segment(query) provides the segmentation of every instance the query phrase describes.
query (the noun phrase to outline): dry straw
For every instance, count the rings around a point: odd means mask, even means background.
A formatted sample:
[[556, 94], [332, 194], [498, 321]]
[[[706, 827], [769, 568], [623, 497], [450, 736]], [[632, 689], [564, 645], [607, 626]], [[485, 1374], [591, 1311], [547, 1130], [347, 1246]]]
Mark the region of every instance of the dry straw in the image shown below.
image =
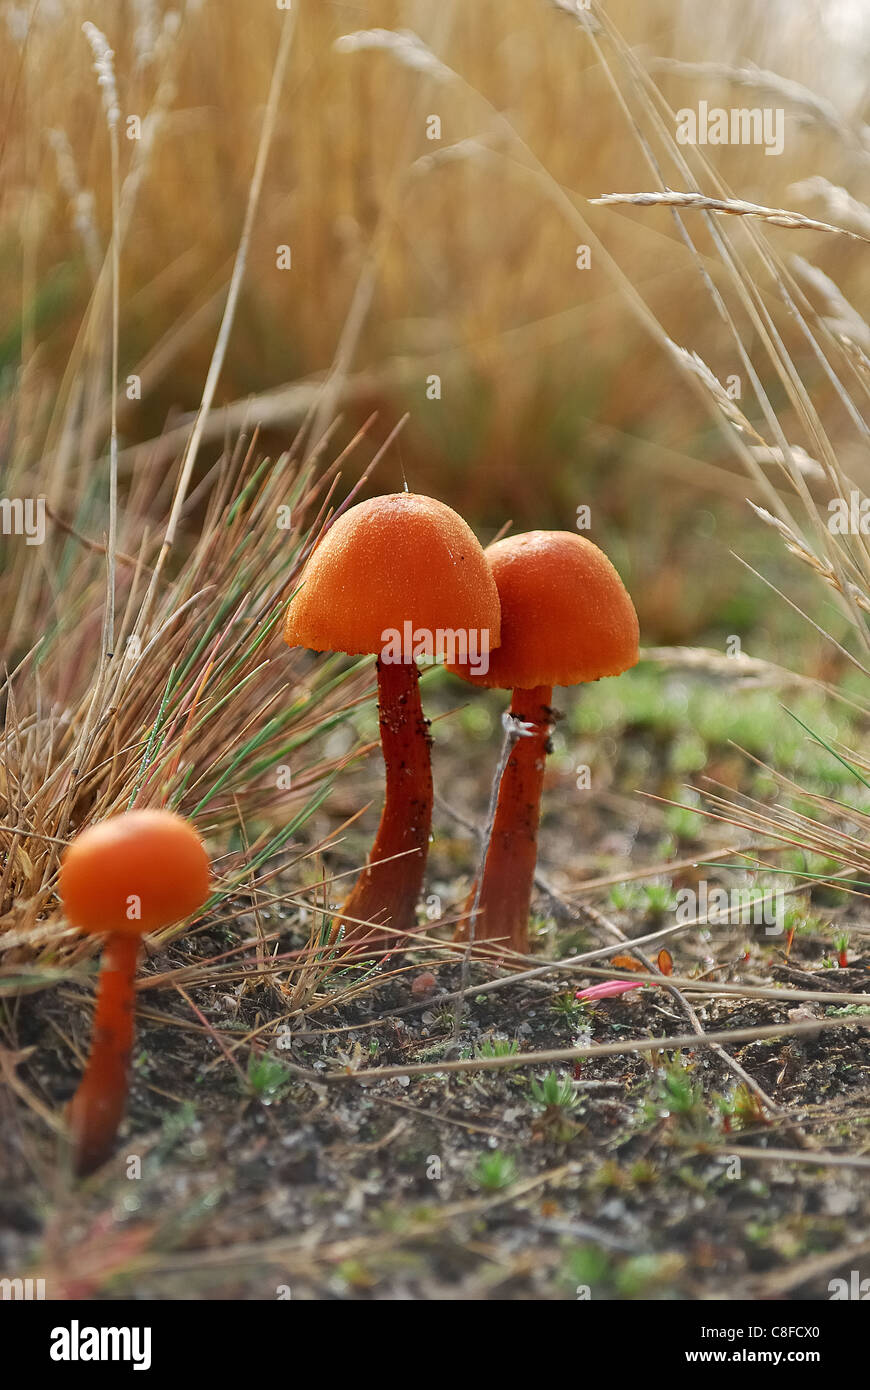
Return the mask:
[[868, 235], [816, 220], [786, 209], [776, 209], [734, 198], [727, 199], [714, 197], [697, 192], [684, 192], [668, 189], [658, 192], [610, 193], [591, 199], [591, 204], [599, 206], [626, 205], [645, 207], [661, 206], [687, 210], [699, 210], [720, 214], [757, 218], [771, 225], [796, 230], [831, 232], [866, 241], [870, 240]]

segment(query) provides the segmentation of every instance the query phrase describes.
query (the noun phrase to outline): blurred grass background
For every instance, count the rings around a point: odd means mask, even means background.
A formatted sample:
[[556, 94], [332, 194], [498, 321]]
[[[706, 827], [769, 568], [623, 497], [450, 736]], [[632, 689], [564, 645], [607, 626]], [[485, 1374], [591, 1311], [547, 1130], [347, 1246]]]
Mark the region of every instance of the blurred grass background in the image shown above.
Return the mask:
[[[414, 489], [433, 493], [465, 512], [485, 541], [503, 524], [573, 528], [578, 504], [592, 507], [591, 536], [613, 554], [635, 598], [646, 642], [712, 644], [739, 633], [753, 652], [829, 679], [838, 674], [836, 654], [730, 556], [735, 549], [839, 633], [843, 619], [744, 504], [754, 492], [706, 411], [637, 321], [603, 264], [577, 269], [575, 233], [504, 140], [492, 110], [503, 113], [558, 182], [584, 196], [649, 188], [649, 174], [605, 73], [577, 22], [545, 0], [375, 0], [353, 5], [296, 0], [297, 28], [243, 293], [215, 404], [226, 405], [325, 373], [335, 356], [361, 276], [371, 291], [349, 369], [340, 443], [377, 409], [373, 439], [382, 439], [407, 410], [408, 426], [370, 484], [375, 492], [401, 487], [400, 464]], [[112, 226], [107, 133], [82, 21], [96, 22], [114, 48], [122, 112], [143, 119], [143, 139], [120, 141], [129, 212], [121, 250], [121, 378], [142, 374], [142, 400], [122, 402], [122, 489], [154, 465], [155, 488], [167, 485], [153, 448], [133, 448], [190, 417], [200, 397], [241, 226], [280, 23], [274, 1], [197, 0], [171, 9], [154, 1], [3, 4], [0, 28], [0, 387], [6, 404], [4, 452], [38, 492], [70, 402], [68, 361], [93, 358], [93, 382], [105, 381], [106, 334], [81, 327]], [[655, 71], [672, 107], [784, 105], [786, 149], [776, 158], [754, 145], [707, 150], [737, 196], [825, 218], [824, 202], [797, 196], [792, 186], [818, 175], [868, 200], [867, 74], [870, 28], [858, 4], [740, 0], [714, 9], [704, 0], [612, 0], [606, 10], [647, 66], [661, 59], [768, 69], [817, 93], [819, 108], [739, 85], [714, 71]], [[700, 354], [722, 382], [740, 366], [668, 209], [583, 207], [591, 225], [674, 341]], [[414, 29], [465, 81], [439, 83], [397, 64], [388, 53], [336, 51], [341, 34], [375, 26]], [[104, 501], [95, 480], [105, 440], [87, 433], [52, 507], [88, 535], [105, 528]], [[820, 265], [849, 297], [858, 298], [865, 247], [840, 236], [769, 229], [778, 246]], [[270, 413], [262, 443], [276, 454], [295, 433], [301, 407], [289, 401]], [[819, 411], [838, 409], [817, 364], [801, 361]], [[764, 380], [788, 430], [791, 411], [776, 381]], [[426, 399], [429, 374], [441, 376], [441, 400]], [[279, 246], [291, 247], [292, 269], [276, 268]], [[425, 138], [430, 115], [441, 120], [440, 141]], [[202, 453], [202, 471], [224, 443], [220, 436]], [[705, 256], [711, 248], [700, 220], [692, 229]], [[265, 414], [254, 402], [245, 417], [254, 424]]]

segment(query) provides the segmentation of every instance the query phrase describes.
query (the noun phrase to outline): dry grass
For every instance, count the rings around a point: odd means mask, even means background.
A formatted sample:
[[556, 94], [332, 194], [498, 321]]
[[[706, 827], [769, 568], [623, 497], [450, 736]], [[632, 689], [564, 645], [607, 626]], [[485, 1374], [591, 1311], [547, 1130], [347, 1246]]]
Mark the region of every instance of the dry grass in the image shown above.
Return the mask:
[[[119, 532], [119, 619], [115, 657], [99, 662], [105, 609], [104, 549], [54, 526], [45, 547], [18, 549], [18, 565], [7, 581], [22, 614], [43, 612], [44, 631], [37, 636], [26, 622], [20, 632], [23, 645], [4, 686], [2, 923], [19, 945], [50, 906], [59, 850], [69, 836], [86, 825], [132, 806], [167, 805], [193, 817], [209, 837], [224, 837], [234, 825], [248, 826], [255, 837], [241, 861], [249, 873], [291, 838], [323, 793], [331, 765], [304, 751], [308, 742], [339, 722], [364, 687], [329, 659], [313, 667], [303, 653], [289, 653], [280, 642], [280, 619], [312, 539], [325, 518], [329, 471], [315, 473], [315, 461], [293, 455], [256, 464], [254, 446], [243, 442], [210, 472], [198, 495], [202, 531], [172, 575], [165, 569], [145, 618], [142, 609], [161, 542], [147, 477], [139, 482], [123, 511]], [[233, 877], [233, 862], [220, 859], [224, 889]], [[292, 515], [292, 525], [281, 529], [282, 508]], [[38, 933], [51, 946], [51, 933]]]
[[[700, 147], [681, 147], [673, 136], [674, 114], [606, 12], [597, 8], [594, 32], [579, 18], [609, 75], [651, 175], [661, 184], [655, 193], [603, 196], [598, 203], [669, 207], [707, 288], [712, 305], [727, 326], [752, 388], [753, 404], [736, 409], [697, 353], [678, 348], [674, 358], [708, 393], [750, 475], [765, 487], [759, 464], [763, 459], [778, 465], [784, 488], [778, 495], [768, 486], [774, 514], [755, 506], [755, 512], [778, 532], [788, 550], [834, 591], [849, 635], [843, 639], [807, 619], [862, 677], [870, 675], [865, 663], [870, 649], [870, 545], [862, 526], [843, 532], [831, 523], [838, 505], [850, 516], [850, 503], [868, 487], [867, 379], [855, 358], [867, 326], [853, 309], [833, 327], [809, 303], [795, 280], [791, 263], [754, 220], [795, 230], [809, 230], [810, 222], [781, 208], [760, 207], [738, 198]], [[854, 876], [858, 893], [866, 892], [868, 863], [864, 847], [870, 823], [866, 809], [805, 792], [773, 771], [785, 795], [772, 806], [739, 805], [712, 792], [706, 799], [728, 823], [828, 857]], [[699, 211], [720, 263], [721, 276], [713, 276], [705, 265], [681, 213]], [[722, 212], [750, 218], [745, 244], [713, 218]], [[830, 749], [861, 787], [869, 787], [858, 754]], [[811, 371], [825, 378], [834, 396], [825, 409], [806, 385]], [[814, 497], [807, 479], [813, 474], [825, 477], [825, 499]], [[856, 162], [866, 164], [868, 152], [861, 138], [852, 142]], [[804, 441], [796, 446], [789, 442], [793, 421], [798, 423]], [[688, 187], [686, 192], [673, 193], [671, 168]], [[762, 451], [746, 449], [746, 433], [762, 440]], [[776, 381], [785, 404], [775, 407], [771, 383]], [[791, 798], [808, 803], [810, 811], [793, 809]], [[770, 90], [770, 74], [761, 74], [758, 83]], [[836, 233], [838, 228], [816, 223], [815, 229]], [[808, 278], [804, 262], [797, 267]]]
[[[44, 441], [38, 489], [30, 485], [35, 462], [25, 433], [27, 394], [24, 385], [8, 405], [7, 496], [21, 498], [38, 492], [48, 529], [34, 547], [21, 539], [0, 582], [0, 600], [9, 617], [3, 697], [1, 944], [13, 975], [22, 960], [57, 961], [59, 931], [53, 888], [62, 846], [86, 825], [135, 806], [172, 806], [191, 816], [211, 836], [240, 826], [244, 854], [221, 857], [212, 908], [288, 844], [325, 795], [334, 765], [323, 759], [298, 768], [299, 751], [346, 716], [350, 671], [335, 671], [327, 660], [306, 674], [298, 652], [273, 659], [282, 612], [312, 545], [335, 513], [329, 500], [338, 465], [322, 465], [329, 438], [306, 429], [277, 461], [262, 458], [254, 437], [242, 435], [191, 487], [201, 438], [232, 329], [294, 28], [290, 20], [282, 36], [248, 196], [246, 218], [200, 407], [177, 467], [158, 459], [123, 478], [123, 509], [119, 509], [118, 404], [120, 249], [136, 186], [135, 166], [120, 187], [118, 133], [121, 118], [114, 55], [100, 29], [84, 24], [102, 97], [110, 152], [113, 228], [109, 252], [97, 273], [83, 327], [84, 340], [107, 327], [112, 351], [74, 354]], [[109, 430], [109, 467], [94, 473], [88, 454]], [[102, 540], [86, 534], [88, 503], [108, 519]], [[77, 187], [69, 143], [59, 139], [69, 189]], [[366, 425], [343, 453], [359, 445]]]
[[[590, 36], [566, 10], [537, 0], [482, 0], [480, 4], [412, 7], [397, 0], [373, 0], [350, 17], [337, 7], [301, 0], [282, 108], [250, 253], [244, 310], [236, 325], [215, 404], [221, 406], [326, 373], [336, 358], [350, 304], [360, 295], [350, 362], [351, 427], [379, 405], [385, 429], [409, 404], [415, 408], [402, 448], [412, 478], [496, 528], [504, 515], [536, 517], [541, 477], [529, 478], [529, 458], [548, 461], [547, 507], [554, 521], [601, 487], [597, 469], [618, 452], [627, 489], [648, 490], [643, 475], [653, 441], [664, 446], [656, 466], [690, 487], [708, 463], [707, 485], [728, 496], [730, 464], [691, 392], [674, 391], [668, 354], [654, 351], [602, 263], [578, 273], [573, 233], [505, 129], [505, 117], [540, 163], [579, 204], [615, 188], [648, 188], [644, 158], [620, 107], [643, 78], [633, 71], [616, 94], [596, 47], [610, 42], [606, 23]], [[121, 445], [161, 435], [168, 413], [195, 410], [208, 360], [208, 333], [238, 242], [280, 18], [243, 15], [226, 1], [184, 5], [151, 54], [111, 6], [75, 0], [60, 19], [38, 14], [23, 50], [1, 29], [4, 127], [1, 217], [10, 274], [0, 292], [4, 321], [21, 329], [7, 340], [8, 361], [24, 341], [24, 434], [32, 451], [74, 406], [69, 375], [54, 412], [47, 407], [71, 350], [92, 359], [105, 341], [100, 321], [78, 332], [79, 313], [91, 291], [95, 243], [106, 251], [111, 232], [111, 167], [81, 20], [95, 20], [113, 44], [123, 111], [143, 118], [143, 139], [121, 142], [121, 375], [142, 371], [143, 402], [120, 402]], [[646, 6], [612, 3], [605, 14], [648, 64], [673, 108], [703, 99], [728, 105], [749, 100], [740, 54], [758, 55], [757, 101], [773, 100], [768, 86], [787, 111], [786, 151], [774, 160], [747, 146], [716, 150], [717, 165], [742, 200], [790, 209], [789, 188], [817, 173], [866, 197], [867, 159], [860, 141], [863, 93], [836, 79], [837, 43], [808, 7], [784, 25], [749, 2], [730, 6], [727, 25], [698, 0], [680, 7], [656, 0]], [[625, 214], [587, 207], [588, 221], [674, 341], [689, 344], [724, 377], [735, 357], [726, 327], [697, 291], [699, 268], [719, 279], [717, 248], [701, 235], [696, 260], [667, 211]], [[462, 81], [444, 81], [396, 63], [388, 53], [336, 49], [336, 41], [351, 28], [417, 29]], [[802, 239], [846, 295], [853, 298], [860, 280], [860, 249], [808, 231]], [[270, 399], [270, 427], [283, 432], [305, 413], [311, 396], [297, 389]], [[655, 70], [656, 57], [718, 60], [718, 68]], [[425, 403], [426, 376], [440, 371], [450, 411]], [[441, 114], [442, 141], [425, 139], [425, 115]], [[276, 247], [292, 246], [293, 270], [276, 270]], [[61, 169], [47, 133], [56, 131], [68, 155]], [[831, 88], [811, 98], [820, 70]]]

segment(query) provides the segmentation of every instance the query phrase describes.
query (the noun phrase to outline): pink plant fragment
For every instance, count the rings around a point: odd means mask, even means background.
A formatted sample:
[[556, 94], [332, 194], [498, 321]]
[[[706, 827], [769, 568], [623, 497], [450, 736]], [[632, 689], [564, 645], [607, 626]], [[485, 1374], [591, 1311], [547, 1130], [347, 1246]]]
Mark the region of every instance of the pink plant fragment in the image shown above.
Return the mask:
[[643, 982], [635, 982], [616, 980], [603, 982], [576, 993], [575, 998], [579, 1000], [595, 1000], [621, 994], [627, 991], [644, 987]]

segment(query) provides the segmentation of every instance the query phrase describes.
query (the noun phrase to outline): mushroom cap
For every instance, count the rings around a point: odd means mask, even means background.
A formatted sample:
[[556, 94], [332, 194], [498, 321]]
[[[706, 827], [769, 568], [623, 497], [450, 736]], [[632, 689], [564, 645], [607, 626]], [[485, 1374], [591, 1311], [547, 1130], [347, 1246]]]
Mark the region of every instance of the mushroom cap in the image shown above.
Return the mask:
[[356, 654], [381, 652], [387, 630], [403, 631], [405, 622], [434, 634], [438, 629], [488, 631], [490, 648], [497, 646], [500, 635], [500, 606], [495, 582], [481, 547], [467, 523], [447, 505], [429, 497], [411, 493], [382, 495], [355, 505], [334, 522], [308, 560], [298, 589], [288, 605], [283, 636], [288, 645]]
[[619, 674], [638, 662], [639, 625], [635, 609], [619, 575], [607, 556], [589, 540], [570, 532], [534, 531], [498, 540], [485, 551], [498, 589], [502, 615], [502, 644], [491, 655], [486, 674], [470, 674], [467, 664], [449, 665], [451, 671], [478, 686], [526, 690], [540, 686], [571, 685]]
[[209, 860], [203, 843], [190, 823], [173, 812], [155, 809], [127, 812], [107, 819], [82, 831], [68, 846], [62, 857], [58, 890], [69, 922], [85, 933], [118, 932], [138, 936], [181, 920], [203, 904], [209, 893]]

